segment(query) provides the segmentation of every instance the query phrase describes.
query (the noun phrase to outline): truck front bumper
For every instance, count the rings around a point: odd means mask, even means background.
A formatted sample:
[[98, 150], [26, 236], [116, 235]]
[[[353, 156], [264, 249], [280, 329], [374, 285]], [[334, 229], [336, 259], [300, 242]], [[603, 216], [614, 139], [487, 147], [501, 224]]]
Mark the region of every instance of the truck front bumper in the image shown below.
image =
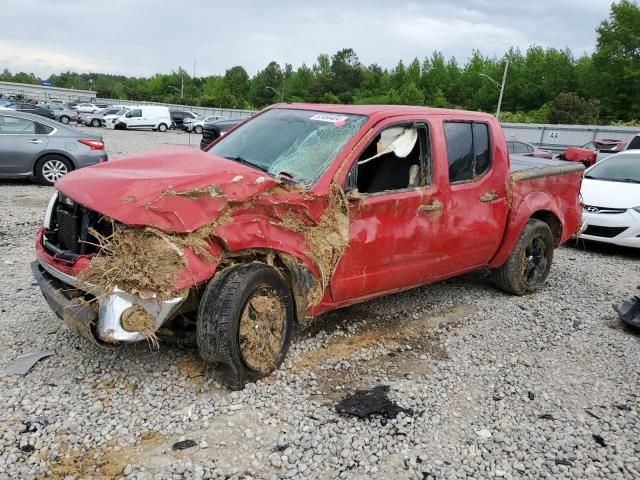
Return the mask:
[[142, 333], [125, 330], [122, 325], [121, 319], [124, 312], [133, 307], [140, 306], [154, 319], [157, 329], [174, 316], [184, 301], [185, 297], [177, 297], [166, 301], [146, 300], [116, 289], [111, 294], [104, 297], [100, 297], [90, 303], [77, 301], [83, 292], [81, 283], [76, 278], [58, 270], [39, 259], [32, 263], [32, 272], [46, 300], [57, 316], [64, 320], [70, 329], [77, 334], [99, 344], [112, 344], [120, 342], [135, 342], [147, 339]]

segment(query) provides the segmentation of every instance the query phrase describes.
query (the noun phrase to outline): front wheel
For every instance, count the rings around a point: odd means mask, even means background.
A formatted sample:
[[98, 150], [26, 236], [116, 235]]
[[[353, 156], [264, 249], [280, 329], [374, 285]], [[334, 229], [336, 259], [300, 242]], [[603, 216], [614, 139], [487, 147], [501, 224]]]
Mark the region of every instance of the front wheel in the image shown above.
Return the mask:
[[70, 117], [63, 115], [60, 119], [61, 123], [65, 124], [69, 124], [70, 120]]
[[519, 239], [507, 260], [504, 264], [493, 272], [494, 281], [497, 287], [507, 292], [520, 296], [533, 293], [543, 288], [546, 281], [552, 264], [554, 249], [554, 240], [550, 227], [545, 222], [535, 219], [530, 219], [523, 229]]
[[201, 134], [203, 130], [203, 127], [198, 125], [194, 128], [194, 132], [197, 134]]
[[163, 123], [161, 123], [160, 125], [159, 123], [158, 130], [161, 132], [166, 132], [167, 130], [167, 126]]
[[268, 375], [280, 366], [286, 355], [294, 328], [295, 318], [290, 289], [282, 276], [276, 269], [264, 264], [253, 263], [232, 268], [214, 278], [206, 288], [200, 303], [197, 319], [197, 339], [200, 355], [205, 361], [219, 365], [221, 381], [232, 389], [240, 389], [246, 384]]
[[100, 120], [96, 119], [92, 119], [91, 124], [91, 126], [95, 127], [99, 127], [101, 125]]

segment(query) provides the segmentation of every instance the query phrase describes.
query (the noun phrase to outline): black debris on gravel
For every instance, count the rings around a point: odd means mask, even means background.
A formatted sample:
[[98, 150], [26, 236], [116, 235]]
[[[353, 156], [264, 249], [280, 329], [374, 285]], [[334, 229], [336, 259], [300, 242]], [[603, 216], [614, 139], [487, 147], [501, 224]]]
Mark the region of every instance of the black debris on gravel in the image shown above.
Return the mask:
[[193, 440], [188, 439], [186, 440], [180, 441], [173, 444], [172, 449], [177, 451], [178, 450], [182, 450], [194, 447], [198, 444]]
[[413, 415], [413, 410], [401, 407], [394, 402], [388, 397], [389, 385], [380, 385], [368, 390], [358, 390], [353, 394], [346, 397], [339, 402], [336, 406], [336, 412], [343, 414], [352, 415], [361, 418], [368, 418], [372, 416], [381, 416], [384, 418], [394, 418], [401, 412], [407, 415]]
[[640, 327], [640, 296], [634, 296], [632, 299], [625, 301], [619, 305], [612, 304], [613, 309], [617, 312], [621, 320], [627, 324], [636, 327]]
[[555, 416], [554, 418], [553, 415], [549, 414], [542, 414], [538, 416], [538, 419], [553, 420], [555, 420]]
[[596, 434], [592, 434], [592, 436], [595, 441], [598, 445], [602, 447], [606, 447], [607, 445], [602, 436]]

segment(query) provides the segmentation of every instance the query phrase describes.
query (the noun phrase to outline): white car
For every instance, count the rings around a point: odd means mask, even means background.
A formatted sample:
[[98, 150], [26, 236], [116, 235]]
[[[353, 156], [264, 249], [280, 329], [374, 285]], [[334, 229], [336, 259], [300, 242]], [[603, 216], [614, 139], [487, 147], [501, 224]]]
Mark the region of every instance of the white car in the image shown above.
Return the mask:
[[114, 120], [111, 120], [111, 124], [106, 126], [116, 129], [148, 129], [157, 130], [161, 132], [166, 132], [172, 123], [168, 107], [164, 106], [149, 106], [143, 105], [131, 109], [124, 114]]
[[586, 170], [581, 189], [582, 200], [584, 205], [583, 222], [579, 238], [623, 246], [640, 248], [640, 150], [630, 150], [610, 156]]
[[131, 108], [126, 107], [122, 107], [118, 112], [111, 114], [104, 115], [101, 119], [101, 126], [106, 127], [113, 129], [115, 125], [113, 121], [126, 113]]
[[198, 115], [195, 119], [191, 119], [185, 118], [183, 122], [183, 129], [187, 131], [192, 131], [198, 134], [202, 133], [203, 129], [204, 122], [211, 122], [221, 120], [227, 120], [228, 118], [224, 116], [218, 115], [211, 115], [207, 116], [203, 115]]
[[100, 110], [100, 107], [96, 106], [95, 104], [87, 103], [79, 103], [81, 104], [77, 104], [74, 108], [75, 109], [80, 113], [94, 113], [99, 110]]

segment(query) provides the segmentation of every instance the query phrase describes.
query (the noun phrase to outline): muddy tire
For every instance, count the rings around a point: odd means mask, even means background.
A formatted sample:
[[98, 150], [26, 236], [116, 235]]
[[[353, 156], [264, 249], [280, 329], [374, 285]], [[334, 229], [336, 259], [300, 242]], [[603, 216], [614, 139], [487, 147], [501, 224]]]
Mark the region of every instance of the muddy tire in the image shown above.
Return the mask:
[[554, 239], [550, 228], [545, 222], [535, 219], [530, 219], [521, 232], [519, 239], [507, 260], [504, 264], [493, 272], [493, 280], [497, 287], [502, 290], [520, 296], [534, 293], [542, 288], [545, 284], [552, 264], [554, 249]]
[[253, 263], [234, 267], [221, 273], [209, 283], [204, 292], [198, 310], [196, 334], [200, 355], [205, 361], [218, 365], [221, 381], [233, 389], [241, 389], [246, 384], [268, 375], [280, 366], [286, 355], [294, 328], [295, 319], [294, 308], [290, 290], [285, 280], [276, 269], [261, 263]]

